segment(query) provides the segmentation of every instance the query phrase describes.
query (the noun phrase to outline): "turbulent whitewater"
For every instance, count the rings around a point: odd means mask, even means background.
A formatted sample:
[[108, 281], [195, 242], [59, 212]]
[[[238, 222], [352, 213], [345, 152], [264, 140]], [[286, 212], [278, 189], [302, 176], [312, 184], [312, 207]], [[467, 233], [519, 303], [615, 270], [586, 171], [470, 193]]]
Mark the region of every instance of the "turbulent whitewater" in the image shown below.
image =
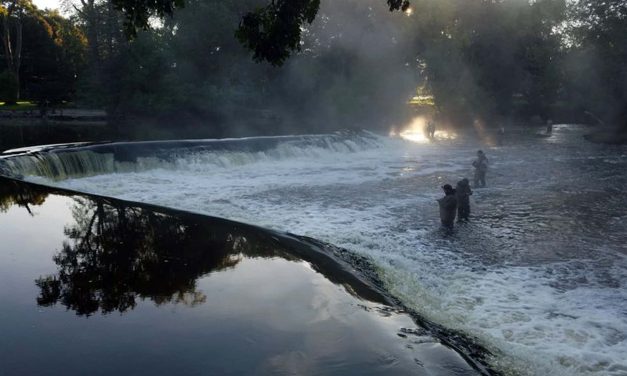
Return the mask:
[[[559, 375], [627, 375], [627, 232], [627, 147], [601, 146], [585, 142], [583, 126], [556, 125], [552, 137], [537, 137], [526, 128], [509, 131], [501, 146], [486, 146], [484, 139], [461, 137], [422, 144], [364, 133], [295, 137], [196, 142], [82, 146], [75, 150], [37, 151], [29, 156], [8, 158], [2, 169], [27, 180], [98, 194], [199, 212], [316, 238], [371, 258], [390, 292], [427, 319], [475, 337], [495, 354], [491, 364], [506, 374]], [[472, 220], [449, 234], [440, 232], [436, 198], [441, 196], [440, 186], [472, 175], [470, 163], [478, 148], [485, 150], [490, 162], [487, 188], [477, 189], [471, 198]]]

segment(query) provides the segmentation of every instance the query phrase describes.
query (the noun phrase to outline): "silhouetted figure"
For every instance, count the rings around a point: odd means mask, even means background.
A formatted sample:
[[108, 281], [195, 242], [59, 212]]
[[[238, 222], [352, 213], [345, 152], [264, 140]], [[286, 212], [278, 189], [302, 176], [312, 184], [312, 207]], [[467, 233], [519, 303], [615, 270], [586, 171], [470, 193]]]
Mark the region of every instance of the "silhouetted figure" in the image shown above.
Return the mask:
[[474, 182], [474, 187], [485, 187], [486, 185], [485, 178], [488, 167], [488, 160], [483, 151], [479, 150], [477, 153], [477, 158], [472, 164], [475, 169]]
[[499, 124], [497, 141], [500, 146], [501, 144], [502, 146], [505, 135], [505, 128], [503, 124]]
[[444, 190], [445, 196], [437, 200], [439, 205], [441, 221], [442, 226], [446, 228], [453, 228], [456, 215], [457, 201], [455, 191], [450, 184], [446, 184], [441, 188]]
[[553, 123], [551, 119], [548, 119], [546, 123], [546, 134], [551, 136], [553, 128]]
[[458, 182], [455, 191], [456, 191], [457, 207], [457, 215], [458, 221], [469, 220], [470, 211], [470, 207], [469, 196], [473, 194], [468, 179], [464, 178]]
[[434, 139], [436, 127], [435, 122], [432, 120], [431, 119], [428, 123], [427, 128], [428, 138], [430, 139]]

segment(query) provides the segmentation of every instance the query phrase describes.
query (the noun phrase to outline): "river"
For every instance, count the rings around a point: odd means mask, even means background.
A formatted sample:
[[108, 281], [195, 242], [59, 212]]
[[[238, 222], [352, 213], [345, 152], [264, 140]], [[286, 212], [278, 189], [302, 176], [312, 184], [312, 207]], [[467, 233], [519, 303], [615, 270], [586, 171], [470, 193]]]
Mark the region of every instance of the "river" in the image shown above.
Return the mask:
[[[550, 137], [541, 137], [529, 127], [509, 128], [500, 146], [483, 137], [440, 132], [434, 142], [417, 142], [384, 136], [356, 135], [352, 138], [304, 144], [286, 140], [267, 150], [177, 151], [166, 161], [154, 158], [139, 158], [133, 167], [122, 161], [114, 172], [57, 180], [27, 175], [28, 180], [81, 191], [198, 212], [315, 238], [370, 258], [389, 291], [426, 319], [475, 338], [495, 354], [491, 365], [507, 374], [554, 375], [627, 375], [627, 223], [627, 147], [592, 144], [584, 140], [585, 126], [558, 124]], [[476, 188], [471, 198], [472, 219], [449, 233], [440, 230], [436, 199], [442, 196], [441, 185], [472, 177], [471, 162], [478, 148], [484, 150], [490, 162], [486, 188]]]

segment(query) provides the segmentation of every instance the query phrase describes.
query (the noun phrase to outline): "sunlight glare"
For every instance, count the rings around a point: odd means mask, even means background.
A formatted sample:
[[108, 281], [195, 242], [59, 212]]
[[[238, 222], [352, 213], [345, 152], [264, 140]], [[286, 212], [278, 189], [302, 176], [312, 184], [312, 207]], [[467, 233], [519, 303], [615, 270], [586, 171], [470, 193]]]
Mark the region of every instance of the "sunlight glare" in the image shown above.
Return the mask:
[[430, 140], [425, 136], [426, 119], [421, 116], [414, 118], [408, 126], [397, 134], [402, 138], [413, 142], [422, 143], [428, 143]]
[[440, 140], [453, 140], [457, 138], [457, 133], [445, 130], [436, 130], [434, 134], [434, 138]]
[[[418, 116], [413, 118], [411, 122], [405, 127], [404, 126], [400, 132], [393, 128], [390, 132], [391, 137], [397, 136], [406, 140], [418, 143], [429, 143], [433, 141], [429, 139], [426, 133], [426, 127], [428, 120], [425, 116]], [[446, 129], [436, 129], [434, 136], [434, 140], [453, 140], [457, 138], [458, 134]]]

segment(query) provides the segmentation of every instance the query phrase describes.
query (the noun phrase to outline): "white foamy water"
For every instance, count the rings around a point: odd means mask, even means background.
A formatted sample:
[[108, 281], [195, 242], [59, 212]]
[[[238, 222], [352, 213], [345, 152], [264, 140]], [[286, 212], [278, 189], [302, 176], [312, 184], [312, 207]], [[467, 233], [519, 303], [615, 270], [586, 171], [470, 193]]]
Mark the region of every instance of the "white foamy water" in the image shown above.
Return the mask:
[[[215, 153], [203, 152], [181, 156], [173, 162], [149, 164], [155, 168], [137, 172], [111, 174], [46, 183], [77, 190], [198, 212], [313, 237], [371, 258], [391, 292], [429, 320], [473, 336], [495, 353], [494, 366], [505, 373], [543, 375], [627, 375], [627, 222], [625, 188], [627, 184], [627, 148], [603, 147], [583, 142], [580, 127], [556, 126], [552, 138], [535, 138], [522, 129], [506, 138], [504, 146], [488, 147], [475, 140], [440, 141], [430, 145], [383, 138], [370, 147], [323, 148], [316, 146], [300, 152]], [[479, 147], [485, 150], [491, 163], [487, 189], [476, 189], [471, 201], [473, 220], [449, 235], [440, 231], [436, 198], [441, 196], [440, 186], [472, 175], [470, 163]]]

